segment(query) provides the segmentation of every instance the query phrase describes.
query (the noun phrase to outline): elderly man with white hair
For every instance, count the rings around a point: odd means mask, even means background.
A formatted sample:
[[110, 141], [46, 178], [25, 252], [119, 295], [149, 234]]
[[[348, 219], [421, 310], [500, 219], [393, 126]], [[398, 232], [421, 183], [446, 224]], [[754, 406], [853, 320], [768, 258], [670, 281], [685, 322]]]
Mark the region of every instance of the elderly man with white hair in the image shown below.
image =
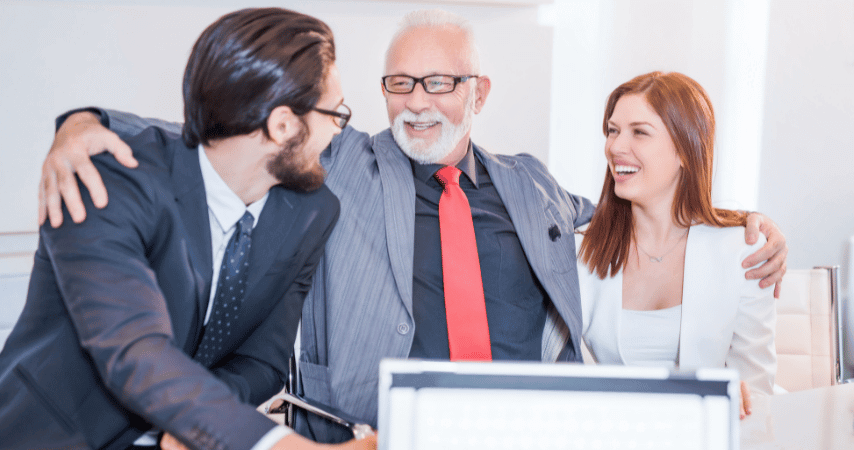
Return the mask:
[[[525, 154], [513, 156], [493, 155], [470, 141], [473, 116], [482, 110], [491, 88], [490, 78], [480, 72], [478, 54], [469, 22], [451, 13], [433, 10], [408, 14], [389, 45], [382, 84], [391, 127], [373, 137], [347, 127], [320, 157], [327, 172], [326, 184], [340, 198], [341, 218], [328, 241], [303, 310], [300, 359], [299, 393], [376, 426], [377, 414], [378, 364], [383, 357], [465, 360], [513, 360], [580, 361], [581, 316], [573, 231], [590, 220], [594, 207], [589, 200], [565, 192], [536, 158]], [[86, 166], [84, 154], [107, 147], [122, 160], [132, 158], [93, 115], [79, 118], [78, 131], [60, 129], [44, 171], [47, 210], [58, 210], [60, 202], [56, 179], [67, 179], [76, 169], [95, 196], [104, 194]], [[785, 242], [774, 224], [756, 213], [750, 219], [748, 235], [770, 228], [769, 244], [750, 258], [758, 262], [773, 257], [757, 271], [766, 284], [777, 282], [784, 272]], [[320, 441], [339, 442], [349, 437], [347, 429], [314, 416], [298, 416], [297, 431]], [[123, 138], [137, 133], [147, 122], [122, 112], [95, 110]], [[82, 218], [83, 211], [63, 194], [73, 217]]]

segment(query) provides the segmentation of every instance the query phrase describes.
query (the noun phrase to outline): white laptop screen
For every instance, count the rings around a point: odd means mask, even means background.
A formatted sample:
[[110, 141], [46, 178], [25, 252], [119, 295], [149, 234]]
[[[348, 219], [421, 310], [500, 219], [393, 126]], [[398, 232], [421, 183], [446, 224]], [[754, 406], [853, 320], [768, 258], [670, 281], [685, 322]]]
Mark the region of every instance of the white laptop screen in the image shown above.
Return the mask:
[[736, 384], [732, 371], [672, 372], [666, 369], [527, 363], [466, 363], [390, 360], [381, 365], [379, 431], [381, 448], [394, 450], [438, 448], [445, 450], [486, 448], [493, 449], [673, 449], [732, 450], [737, 442], [737, 405], [734, 401]]

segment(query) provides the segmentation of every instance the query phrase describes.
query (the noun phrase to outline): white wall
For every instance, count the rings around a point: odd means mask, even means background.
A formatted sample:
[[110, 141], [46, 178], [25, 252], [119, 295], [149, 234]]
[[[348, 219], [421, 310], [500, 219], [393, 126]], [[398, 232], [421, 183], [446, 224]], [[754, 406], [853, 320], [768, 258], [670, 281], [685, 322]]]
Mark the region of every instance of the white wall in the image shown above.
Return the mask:
[[553, 8], [554, 36], [552, 130], [549, 167], [567, 189], [598, 200], [605, 168], [601, 122], [607, 95], [618, 85], [636, 75], [654, 70], [684, 72], [704, 85], [715, 107], [718, 125], [714, 198], [717, 205], [762, 211], [774, 219], [786, 234], [790, 249], [788, 267], [810, 268], [816, 265], [844, 265], [844, 246], [854, 230], [854, 135], [854, 1], [743, 0], [556, 0]]
[[604, 167], [601, 115], [607, 94], [622, 81], [651, 70], [677, 70], [694, 77], [707, 89], [715, 106], [719, 125], [715, 198], [722, 205], [762, 210], [776, 220], [788, 237], [792, 269], [843, 263], [844, 244], [854, 233], [854, 183], [849, 173], [854, 161], [854, 13], [854, 0], [750, 0], [558, 0], [547, 6], [499, 6], [485, 2], [301, 1], [251, 2], [247, 0], [94, 0], [77, 2], [0, 0], [0, 156], [0, 232], [35, 230], [36, 186], [41, 161], [51, 142], [54, 116], [71, 107], [96, 104], [174, 120], [181, 119], [180, 78], [191, 44], [204, 27], [225, 12], [248, 5], [272, 4], [297, 9], [325, 19], [336, 32], [345, 96], [355, 112], [354, 126], [373, 133], [386, 127], [387, 120], [378, 82], [384, 49], [398, 19], [408, 10], [441, 6], [472, 19], [481, 45], [484, 73], [491, 75], [494, 87], [483, 113], [475, 120], [474, 140], [492, 150], [505, 153], [530, 152], [548, 161], [553, 173], [570, 191], [598, 199]]
[[854, 0], [829, 0], [817, 3], [793, 1], [772, 2], [769, 41], [763, 148], [759, 181], [759, 208], [774, 218], [786, 232], [791, 242], [789, 267], [807, 268], [817, 265], [837, 265], [843, 262], [844, 249], [849, 237], [854, 235], [854, 82]]
[[180, 80], [191, 46], [202, 30], [224, 13], [246, 6], [274, 5], [298, 10], [322, 18], [334, 30], [346, 102], [354, 110], [353, 126], [373, 134], [389, 126], [380, 87], [385, 48], [402, 15], [414, 9], [440, 7], [460, 14], [472, 20], [480, 45], [483, 73], [490, 75], [494, 86], [484, 111], [475, 120], [473, 138], [479, 144], [497, 153], [528, 152], [547, 159], [552, 29], [538, 24], [536, 1], [494, 2], [410, 2], [319, 0], [313, 1], [287, 0], [261, 2], [245, 0], [134, 0], [44, 1], [0, 0], [0, 134], [3, 138], [0, 169], [0, 232], [35, 230], [37, 184], [41, 163], [52, 141], [54, 117], [67, 109], [88, 105], [98, 105], [176, 121], [182, 120]]

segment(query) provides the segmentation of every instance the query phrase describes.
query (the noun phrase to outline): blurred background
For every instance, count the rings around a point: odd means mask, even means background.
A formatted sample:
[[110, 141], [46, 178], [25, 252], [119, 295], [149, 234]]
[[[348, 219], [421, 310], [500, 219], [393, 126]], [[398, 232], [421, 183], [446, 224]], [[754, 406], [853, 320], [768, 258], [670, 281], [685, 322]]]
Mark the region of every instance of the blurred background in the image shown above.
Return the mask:
[[36, 232], [37, 182], [42, 161], [52, 140], [55, 116], [73, 107], [97, 105], [175, 121], [182, 120], [181, 77], [192, 43], [206, 26], [227, 11], [250, 6], [281, 6], [314, 15], [326, 21], [335, 32], [345, 96], [354, 113], [353, 126], [373, 134], [389, 126], [379, 86], [385, 48], [401, 17], [410, 10], [441, 7], [472, 20], [481, 52], [483, 73], [491, 76], [494, 86], [483, 112], [474, 120], [473, 140], [493, 153], [531, 153], [543, 160], [566, 189], [597, 201], [605, 169], [601, 123], [605, 101], [612, 88], [636, 75], [654, 70], [683, 72], [699, 81], [708, 90], [716, 110], [718, 125], [714, 198], [719, 206], [761, 211], [775, 220], [789, 239], [789, 268], [810, 268], [817, 265], [841, 265], [843, 292], [849, 292], [854, 228], [854, 79], [854, 0], [526, 0], [410, 1], [281, 0], [272, 2], [237, 0], [100, 0], [76, 1], [0, 0], [0, 212], [0, 234]]

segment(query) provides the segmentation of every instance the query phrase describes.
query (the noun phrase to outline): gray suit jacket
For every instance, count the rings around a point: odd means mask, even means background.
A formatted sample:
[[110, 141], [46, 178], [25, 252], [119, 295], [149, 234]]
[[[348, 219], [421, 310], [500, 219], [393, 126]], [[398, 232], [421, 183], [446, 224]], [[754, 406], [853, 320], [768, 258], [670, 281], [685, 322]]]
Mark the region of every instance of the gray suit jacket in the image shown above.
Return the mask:
[[[326, 183], [339, 198], [342, 209], [340, 219], [328, 242], [303, 311], [300, 360], [301, 392], [306, 397], [325, 403], [374, 425], [377, 419], [378, 367], [381, 358], [406, 358], [413, 342], [412, 298], [415, 194], [410, 161], [396, 145], [389, 130], [372, 137], [347, 127], [321, 157], [328, 172]], [[530, 155], [505, 156], [491, 154], [474, 145], [474, 153], [486, 167], [512, 220], [531, 267], [550, 298], [553, 306], [544, 334], [543, 359], [580, 361], [581, 312], [575, 257], [574, 228], [588, 222], [594, 209], [590, 201], [566, 193], [550, 175], [542, 163]], [[309, 418], [310, 429], [298, 427], [299, 431], [320, 440], [335, 440], [343, 438], [318, 420]]]

